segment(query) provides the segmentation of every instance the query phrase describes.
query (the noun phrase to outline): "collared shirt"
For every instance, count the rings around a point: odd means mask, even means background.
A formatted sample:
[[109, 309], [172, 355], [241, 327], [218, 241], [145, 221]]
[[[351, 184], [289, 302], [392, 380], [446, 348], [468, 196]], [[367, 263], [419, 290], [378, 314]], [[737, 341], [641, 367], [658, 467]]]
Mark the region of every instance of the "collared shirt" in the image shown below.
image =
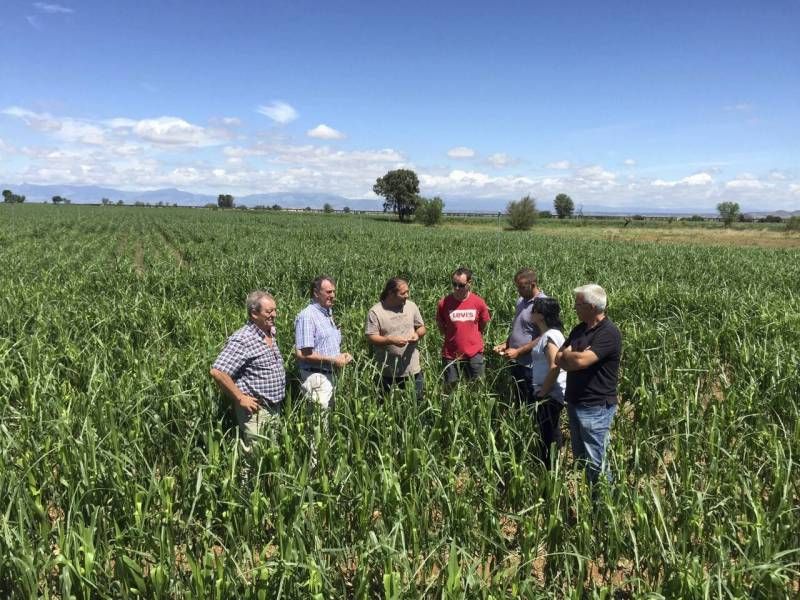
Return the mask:
[[[295, 322], [295, 347], [299, 350], [306, 348], [311, 348], [313, 352], [322, 356], [334, 357], [340, 355], [341, 332], [334, 322], [332, 311], [315, 302], [311, 303], [297, 315]], [[298, 368], [311, 368], [321, 370], [332, 370], [327, 366], [319, 365], [302, 360], [297, 360]]]
[[581, 352], [590, 347], [592, 352], [598, 357], [598, 361], [583, 369], [567, 372], [566, 397], [568, 403], [592, 405], [604, 404], [608, 405], [617, 403], [617, 393], [618, 378], [622, 349], [621, 331], [607, 316], [591, 329], [584, 323], [579, 323], [571, 332], [563, 346], [572, 346], [573, 351]]
[[231, 335], [212, 367], [229, 375], [242, 392], [257, 399], [263, 405], [277, 405], [285, 398], [285, 371], [282, 358], [275, 337], [275, 328], [272, 332], [272, 344], [266, 343], [264, 333], [254, 322], [249, 322]]
[[[532, 321], [532, 306], [535, 299], [540, 298], [545, 298], [546, 296], [543, 292], [539, 291], [535, 296], [527, 300], [521, 297], [517, 299], [515, 316], [512, 322], [508, 338], [508, 348], [518, 348], [530, 342], [541, 335], [536, 325]], [[532, 355], [528, 353], [517, 357], [516, 362], [523, 366], [530, 366], [532, 361]]]

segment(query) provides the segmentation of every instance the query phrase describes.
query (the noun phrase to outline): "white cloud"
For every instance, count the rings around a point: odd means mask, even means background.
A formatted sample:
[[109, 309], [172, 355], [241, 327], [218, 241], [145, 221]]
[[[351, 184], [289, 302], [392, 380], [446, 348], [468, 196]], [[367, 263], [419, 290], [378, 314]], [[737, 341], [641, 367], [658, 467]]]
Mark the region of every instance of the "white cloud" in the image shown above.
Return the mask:
[[104, 129], [86, 122], [69, 119], [66, 119], [61, 122], [61, 126], [55, 135], [59, 138], [66, 141], [81, 142], [81, 143], [99, 145], [106, 143]]
[[290, 104], [277, 100], [268, 105], [262, 105], [257, 108], [257, 112], [268, 117], [274, 121], [281, 124], [286, 124], [298, 118], [298, 113]]
[[448, 150], [447, 154], [450, 158], [459, 159], [473, 158], [475, 156], [475, 152], [473, 149], [463, 146], [458, 146]]
[[311, 145], [299, 146], [284, 144], [278, 144], [263, 152], [269, 155], [271, 160], [277, 163], [292, 164], [320, 167], [334, 165], [338, 166], [343, 165], [354, 168], [361, 164], [368, 168], [372, 165], [379, 165], [383, 168], [397, 168], [405, 166], [405, 159], [400, 153], [392, 149], [352, 151], [333, 150], [328, 147], [320, 147]]
[[61, 123], [56, 119], [47, 113], [39, 113], [15, 106], [11, 106], [0, 111], [4, 114], [18, 118], [22, 120], [29, 126], [39, 131], [55, 131], [61, 129]]
[[569, 161], [565, 160], [559, 160], [561, 161], [556, 161], [545, 164], [545, 168], [549, 169], [564, 170], [571, 169], [572, 165]]
[[340, 140], [346, 137], [343, 133], [325, 124], [320, 124], [312, 129], [307, 131], [307, 136], [314, 138], [326, 140]]
[[128, 118], [120, 117], [118, 118], [114, 118], [101, 121], [102, 124], [107, 126], [113, 129], [133, 129], [139, 121]]
[[122, 143], [111, 148], [113, 153], [119, 156], [131, 156], [141, 154], [145, 151], [145, 147], [137, 144], [129, 143]]
[[486, 158], [486, 162], [493, 166], [497, 168], [504, 168], [515, 164], [519, 162], [505, 153], [493, 153]]
[[630, 158], [623, 160], [623, 163], [625, 166], [632, 167], [636, 165], [637, 163], [638, 162], [634, 159]]
[[[375, 179], [393, 168], [413, 168], [419, 175], [423, 195], [441, 195], [452, 209], [458, 208], [459, 199], [472, 198], [496, 201], [497, 207], [530, 193], [547, 208], [556, 194], [564, 191], [585, 207], [600, 206], [633, 212], [663, 208], [686, 212], [709, 211], [721, 200], [738, 201], [745, 211], [760, 207], [796, 209], [800, 196], [800, 182], [791, 170], [741, 174], [725, 179], [708, 164], [673, 165], [662, 172], [684, 173], [671, 179], [659, 178], [654, 167], [648, 167], [648, 178], [620, 164], [619, 173], [600, 164], [578, 166], [563, 160], [550, 164], [559, 169], [534, 176], [525, 171], [500, 177], [495, 170], [515, 162], [506, 153], [495, 153], [473, 163], [483, 165], [470, 169], [432, 169], [413, 164], [403, 153], [391, 148], [362, 148], [348, 151], [315, 142], [297, 143], [279, 131], [254, 137], [245, 130], [228, 131], [237, 125], [233, 117], [219, 117], [202, 126], [172, 115], [140, 120], [122, 116], [103, 120], [65, 117], [14, 106], [0, 108], [0, 118], [18, 119], [39, 134], [9, 150], [7, 134], [0, 142], [0, 180], [36, 183], [69, 183], [141, 189], [176, 186], [189, 191], [217, 194], [220, 188], [237, 195], [259, 192], [328, 192], [351, 198], [369, 198]], [[202, 152], [186, 152], [186, 148], [208, 148]]]
[[120, 136], [125, 136], [129, 134], [139, 137], [142, 141], [162, 147], [175, 147], [179, 146], [192, 147], [206, 147], [221, 144], [225, 132], [213, 132], [208, 129], [188, 122], [182, 118], [170, 116], [161, 116], [161, 117], [138, 120], [123, 118], [112, 119], [105, 122], [114, 129], [116, 134]]
[[57, 4], [48, 3], [42, 2], [35, 2], [33, 5], [35, 8], [44, 13], [51, 14], [71, 14], [75, 12], [74, 9], [70, 8]]
[[132, 129], [135, 134], [146, 140], [157, 144], [178, 145], [186, 144], [197, 145], [202, 141], [204, 134], [202, 128], [191, 124], [181, 118], [165, 116], [153, 119], [144, 119], [137, 122]]
[[613, 172], [608, 171], [598, 165], [586, 167], [577, 170], [577, 176], [585, 181], [594, 182], [610, 182], [615, 180], [616, 176]]
[[725, 189], [731, 190], [752, 191], [757, 191], [766, 189], [773, 186], [775, 184], [769, 184], [754, 178], [748, 177], [740, 177], [725, 183]]
[[710, 185], [713, 181], [713, 177], [709, 173], [701, 172], [684, 178], [679, 182], [691, 186], [701, 186]]
[[56, 117], [46, 113], [38, 113], [19, 107], [14, 106], [3, 109], [0, 113], [21, 119], [31, 128], [63, 141], [107, 146], [110, 150], [121, 144], [130, 144], [123, 139], [132, 135], [139, 137], [142, 141], [162, 147], [186, 146], [191, 147], [204, 147], [220, 144], [229, 134], [224, 131], [211, 130], [190, 123], [181, 118], [168, 116], [138, 120], [122, 117], [94, 121], [90, 120]]
[[87, 121], [68, 118], [57, 118], [47, 113], [38, 113], [20, 107], [12, 106], [0, 111], [4, 114], [21, 119], [28, 126], [38, 131], [50, 134], [61, 140], [69, 142], [79, 142], [89, 144], [102, 144], [106, 142], [103, 129]]
[[663, 188], [669, 188], [679, 186], [706, 186], [711, 185], [714, 181], [712, 175], [706, 172], [700, 172], [675, 181], [669, 181], [658, 179], [652, 181], [652, 186]]
[[420, 183], [427, 193], [442, 195], [450, 194], [459, 196], [494, 197], [529, 193], [535, 184], [534, 180], [526, 177], [512, 176], [495, 177], [478, 171], [453, 170], [443, 175], [420, 174]]

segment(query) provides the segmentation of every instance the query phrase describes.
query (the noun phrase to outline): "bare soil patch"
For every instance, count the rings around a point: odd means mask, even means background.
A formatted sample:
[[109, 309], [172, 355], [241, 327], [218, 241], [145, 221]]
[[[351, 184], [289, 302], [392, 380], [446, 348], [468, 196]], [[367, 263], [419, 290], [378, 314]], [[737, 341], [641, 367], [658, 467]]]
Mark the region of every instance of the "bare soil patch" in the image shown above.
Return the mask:
[[[637, 228], [629, 229], [621, 227], [573, 226], [561, 226], [555, 227], [544, 224], [534, 225], [527, 235], [543, 235], [559, 237], [578, 234], [585, 239], [599, 239], [616, 242], [620, 241], [681, 244], [686, 245], [719, 246], [754, 247], [780, 249], [800, 249], [800, 234], [766, 229], [716, 229], [694, 228], [677, 226], [668, 228]], [[446, 223], [443, 227], [450, 228], [499, 232], [497, 225], [484, 222], [477, 223]]]

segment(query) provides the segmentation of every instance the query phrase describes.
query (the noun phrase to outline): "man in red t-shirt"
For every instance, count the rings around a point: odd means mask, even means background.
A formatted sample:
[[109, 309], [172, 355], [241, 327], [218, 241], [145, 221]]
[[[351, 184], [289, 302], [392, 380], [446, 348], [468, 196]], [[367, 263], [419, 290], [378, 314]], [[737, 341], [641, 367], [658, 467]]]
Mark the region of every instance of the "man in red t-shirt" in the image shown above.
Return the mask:
[[482, 377], [484, 373], [483, 344], [482, 334], [491, 317], [487, 306], [483, 299], [470, 291], [472, 273], [469, 269], [461, 267], [452, 274], [453, 293], [439, 300], [436, 318], [438, 327], [444, 337], [444, 345], [442, 350], [445, 388], [449, 392], [461, 378], [474, 379]]

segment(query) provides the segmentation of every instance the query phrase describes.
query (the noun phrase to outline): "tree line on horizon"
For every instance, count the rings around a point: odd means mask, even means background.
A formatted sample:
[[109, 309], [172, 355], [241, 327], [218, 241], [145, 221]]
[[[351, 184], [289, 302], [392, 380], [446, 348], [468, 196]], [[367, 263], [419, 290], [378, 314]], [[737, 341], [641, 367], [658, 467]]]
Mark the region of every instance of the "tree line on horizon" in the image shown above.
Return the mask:
[[[427, 198], [419, 194], [419, 179], [415, 172], [409, 169], [395, 169], [376, 179], [373, 189], [375, 194], [384, 198], [383, 211], [396, 213], [400, 222], [417, 221], [428, 226], [438, 225], [443, 217], [444, 201], [438, 196]], [[526, 230], [531, 228], [538, 218], [549, 218], [553, 214], [547, 210], [537, 210], [535, 197], [527, 195], [518, 200], [509, 202], [506, 207], [510, 228], [514, 230]], [[750, 221], [737, 202], [726, 201], [717, 204], [717, 211], [724, 227], [729, 227], [736, 222]], [[553, 208], [558, 219], [569, 219], [575, 215], [575, 203], [567, 193], [558, 193], [553, 200]], [[2, 191], [3, 204], [25, 203], [26, 196], [17, 194], [8, 188]], [[235, 197], [230, 194], [219, 194], [216, 207], [221, 208], [235, 208]], [[787, 230], [800, 230], [800, 218], [793, 216], [787, 220]], [[770, 215], [758, 221], [766, 223], [779, 223], [784, 221], [780, 216]], [[58, 195], [51, 197], [52, 204], [70, 204], [72, 200]], [[101, 198], [102, 205], [124, 205], [120, 199], [115, 204], [107, 198]], [[322, 208], [325, 213], [335, 213], [333, 206], [326, 202]], [[272, 210], [281, 210], [282, 206], [275, 204], [265, 209]], [[693, 215], [689, 220], [706, 220], [701, 215]], [[138, 200], [133, 206], [152, 206]], [[644, 219], [639, 215], [634, 215], [630, 220]], [[156, 206], [171, 206], [160, 201]], [[344, 207], [343, 212], [350, 213], [350, 207]], [[306, 207], [306, 211], [312, 211], [311, 207]], [[578, 216], [582, 216], [581, 209]]]

